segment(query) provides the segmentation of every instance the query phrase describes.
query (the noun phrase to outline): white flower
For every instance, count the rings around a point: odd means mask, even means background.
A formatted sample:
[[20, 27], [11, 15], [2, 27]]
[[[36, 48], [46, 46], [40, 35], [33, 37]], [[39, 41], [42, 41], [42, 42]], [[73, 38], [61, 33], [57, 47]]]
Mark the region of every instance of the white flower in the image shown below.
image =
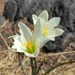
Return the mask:
[[14, 39], [14, 40], [12, 48], [16, 48], [17, 50], [15, 51], [20, 52], [26, 53], [24, 54], [27, 56], [32, 57], [36, 57], [38, 54], [40, 50], [40, 48], [42, 48], [45, 44], [46, 43], [50, 40], [49, 39], [45, 37], [42, 37], [42, 26], [40, 20], [38, 20], [34, 28], [33, 32], [31, 32], [29, 28], [24, 24], [21, 22], [19, 22], [18, 26], [20, 27], [20, 31], [21, 35], [15, 35], [11, 37]]
[[38, 18], [37, 16], [33, 14], [32, 16], [34, 25], [36, 25], [36, 23], [38, 20], [39, 18], [41, 20], [42, 26], [42, 36], [45, 36], [51, 38], [49, 39], [54, 41], [56, 39], [54, 38], [60, 35], [64, 32], [62, 29], [58, 28], [55, 27], [59, 24], [60, 20], [60, 18], [59, 17], [55, 17], [51, 19], [48, 21], [48, 13], [45, 9], [39, 16]]

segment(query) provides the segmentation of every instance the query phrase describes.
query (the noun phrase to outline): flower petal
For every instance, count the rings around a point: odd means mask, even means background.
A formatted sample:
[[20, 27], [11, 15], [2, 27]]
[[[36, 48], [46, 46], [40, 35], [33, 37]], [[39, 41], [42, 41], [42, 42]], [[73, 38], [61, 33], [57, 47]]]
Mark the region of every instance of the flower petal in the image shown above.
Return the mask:
[[11, 37], [14, 39], [14, 43], [12, 40], [13, 44], [12, 47], [8, 49], [16, 52], [25, 52], [21, 49], [22, 39], [21, 41], [21, 36], [17, 34], [9, 37], [10, 39]]
[[20, 37], [21, 36], [17, 34], [12, 36], [8, 37], [10, 38], [13, 38], [14, 40], [15, 41], [20, 40], [18, 41], [22, 42]]
[[20, 35], [20, 36], [22, 43], [23, 43], [27, 42], [23, 34]]
[[33, 54], [27, 53], [29, 52], [24, 52], [25, 55], [29, 57], [35, 57], [39, 54], [40, 50], [41, 49], [37, 49], [35, 53]]
[[50, 37], [50, 40], [55, 41], [55, 38], [54, 37]]
[[51, 19], [50, 19], [47, 24], [49, 29], [50, 30], [51, 30], [59, 24], [60, 20], [60, 18], [59, 17], [55, 17]]
[[51, 36], [47, 35], [46, 37], [51, 40], [54, 41], [55, 41], [55, 38]]
[[42, 18], [40, 18], [40, 19], [42, 26], [46, 25], [46, 21]]
[[33, 40], [35, 41], [42, 36], [42, 27], [40, 19], [39, 19], [34, 27], [33, 36]]
[[43, 20], [48, 21], [48, 13], [45, 9], [42, 13], [40, 13], [39, 17], [45, 19]]
[[49, 34], [50, 36], [55, 37], [61, 35], [64, 31], [62, 29], [58, 28], [54, 28]]
[[16, 43], [14, 44], [18, 44], [22, 43], [22, 40], [20, 35], [16, 34], [16, 35], [11, 36], [8, 38], [13, 38], [14, 39], [14, 43], [12, 40], [13, 44]]
[[20, 31], [21, 35], [24, 35], [25, 39], [28, 40], [32, 40], [32, 34], [30, 30], [24, 23], [20, 22], [18, 24], [19, 28], [20, 26]]
[[32, 16], [34, 26], [39, 18], [35, 15], [33, 14]]
[[51, 39], [48, 37], [41, 37], [39, 40], [39, 48], [41, 48]]
[[[23, 53], [24, 51], [20, 48], [21, 47], [17, 45], [13, 45], [11, 48], [11, 51], [19, 52]], [[15, 51], [15, 49], [16, 49], [16, 50]]]
[[47, 36], [51, 37], [55, 37], [56, 33], [55, 33], [54, 29], [50, 31], [49, 31], [47, 35]]
[[64, 31], [63, 30], [59, 28], [54, 28], [56, 29], [52, 29], [55, 31], [57, 37], [58, 36], [60, 35], [63, 34]]

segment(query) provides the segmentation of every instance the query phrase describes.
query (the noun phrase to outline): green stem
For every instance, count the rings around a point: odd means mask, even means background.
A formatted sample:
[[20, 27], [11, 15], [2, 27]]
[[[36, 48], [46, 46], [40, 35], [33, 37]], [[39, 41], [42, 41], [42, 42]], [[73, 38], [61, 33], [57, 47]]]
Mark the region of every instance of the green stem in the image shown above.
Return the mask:
[[33, 75], [37, 75], [37, 67], [36, 58], [34, 58], [34, 66], [35, 74]]
[[32, 75], [37, 75], [36, 69], [37, 71], [36, 62], [36, 58], [30, 58], [32, 70]]
[[63, 63], [60, 63], [56, 65], [50, 69], [46, 71], [47, 72], [43, 75], [45, 75], [47, 74], [56, 68], [63, 65]]
[[44, 75], [48, 74], [49, 73], [53, 70], [63, 65], [71, 63], [75, 63], [75, 61], [69, 61], [71, 62], [59, 63], [52, 67], [48, 70], [46, 71]]
[[32, 75], [34, 75], [34, 69], [33, 62], [33, 58], [30, 58], [31, 64], [32, 71]]

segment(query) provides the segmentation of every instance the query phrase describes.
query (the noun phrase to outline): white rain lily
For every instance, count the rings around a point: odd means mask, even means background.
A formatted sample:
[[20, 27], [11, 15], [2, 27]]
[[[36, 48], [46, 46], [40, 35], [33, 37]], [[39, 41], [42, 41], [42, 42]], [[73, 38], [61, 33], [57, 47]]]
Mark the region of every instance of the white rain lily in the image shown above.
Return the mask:
[[34, 25], [36, 25], [36, 23], [38, 20], [39, 18], [41, 20], [42, 26], [42, 36], [45, 36], [51, 38], [49, 39], [54, 41], [56, 39], [54, 38], [60, 35], [64, 32], [62, 29], [58, 28], [55, 27], [59, 24], [60, 20], [60, 18], [58, 17], [51, 18], [48, 22], [48, 13], [45, 9], [39, 16], [38, 18], [37, 16], [33, 14], [32, 16]]
[[19, 52], [23, 52], [26, 56], [31, 57], [36, 57], [38, 54], [40, 50], [40, 48], [42, 48], [45, 44], [46, 43], [50, 40], [49, 39], [45, 37], [41, 37], [42, 35], [42, 26], [40, 20], [38, 20], [34, 28], [33, 32], [31, 32], [29, 28], [24, 24], [21, 22], [19, 22], [18, 26], [20, 27], [20, 31], [21, 35], [15, 35], [11, 37], [14, 39], [14, 40], [12, 48], [16, 48], [17, 50], [15, 51]]

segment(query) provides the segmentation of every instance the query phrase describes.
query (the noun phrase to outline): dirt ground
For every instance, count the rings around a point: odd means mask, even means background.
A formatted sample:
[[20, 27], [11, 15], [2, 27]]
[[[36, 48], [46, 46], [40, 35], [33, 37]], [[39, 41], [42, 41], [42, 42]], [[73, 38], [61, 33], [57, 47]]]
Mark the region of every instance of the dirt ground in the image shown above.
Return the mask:
[[[75, 75], [75, 63], [72, 63], [72, 61], [75, 61], [75, 41], [71, 42], [73, 43], [70, 43], [68, 47], [64, 50], [63, 51], [65, 52], [57, 53], [49, 53], [47, 54], [43, 52], [40, 52], [37, 58], [37, 64], [39, 65], [40, 63], [43, 59], [44, 56], [46, 59], [44, 62], [38, 75], [43, 75], [47, 69], [48, 69], [54, 65], [60, 62], [71, 62], [67, 64], [57, 68], [58, 69], [55, 69], [50, 73], [46, 75]], [[0, 75], [24, 75], [24, 73], [25, 71], [26, 75], [31, 75], [30, 59], [23, 54], [16, 53], [11, 51], [7, 49], [6, 48], [4, 44], [3, 42], [2, 44], [2, 40], [0, 37]], [[13, 35], [13, 33], [11, 29], [10, 28], [12, 23], [8, 22], [7, 22], [4, 29], [0, 27], [0, 34], [2, 31], [7, 35]], [[0, 0], [0, 15], [2, 15], [4, 7], [4, 5], [7, 0]], [[33, 25], [27, 22], [25, 18], [24, 20], [20, 20], [22, 21], [28, 25], [28, 27], [32, 29], [33, 27]], [[23, 69], [21, 68], [19, 59], [19, 57], [21, 61], [23, 66]], [[8, 38], [4, 37], [7, 41], [10, 45], [10, 41], [6, 39]], [[5, 20], [4, 25], [6, 21], [7, 20]], [[1, 34], [0, 36], [1, 38]], [[16, 28], [15, 29], [16, 31]]]

